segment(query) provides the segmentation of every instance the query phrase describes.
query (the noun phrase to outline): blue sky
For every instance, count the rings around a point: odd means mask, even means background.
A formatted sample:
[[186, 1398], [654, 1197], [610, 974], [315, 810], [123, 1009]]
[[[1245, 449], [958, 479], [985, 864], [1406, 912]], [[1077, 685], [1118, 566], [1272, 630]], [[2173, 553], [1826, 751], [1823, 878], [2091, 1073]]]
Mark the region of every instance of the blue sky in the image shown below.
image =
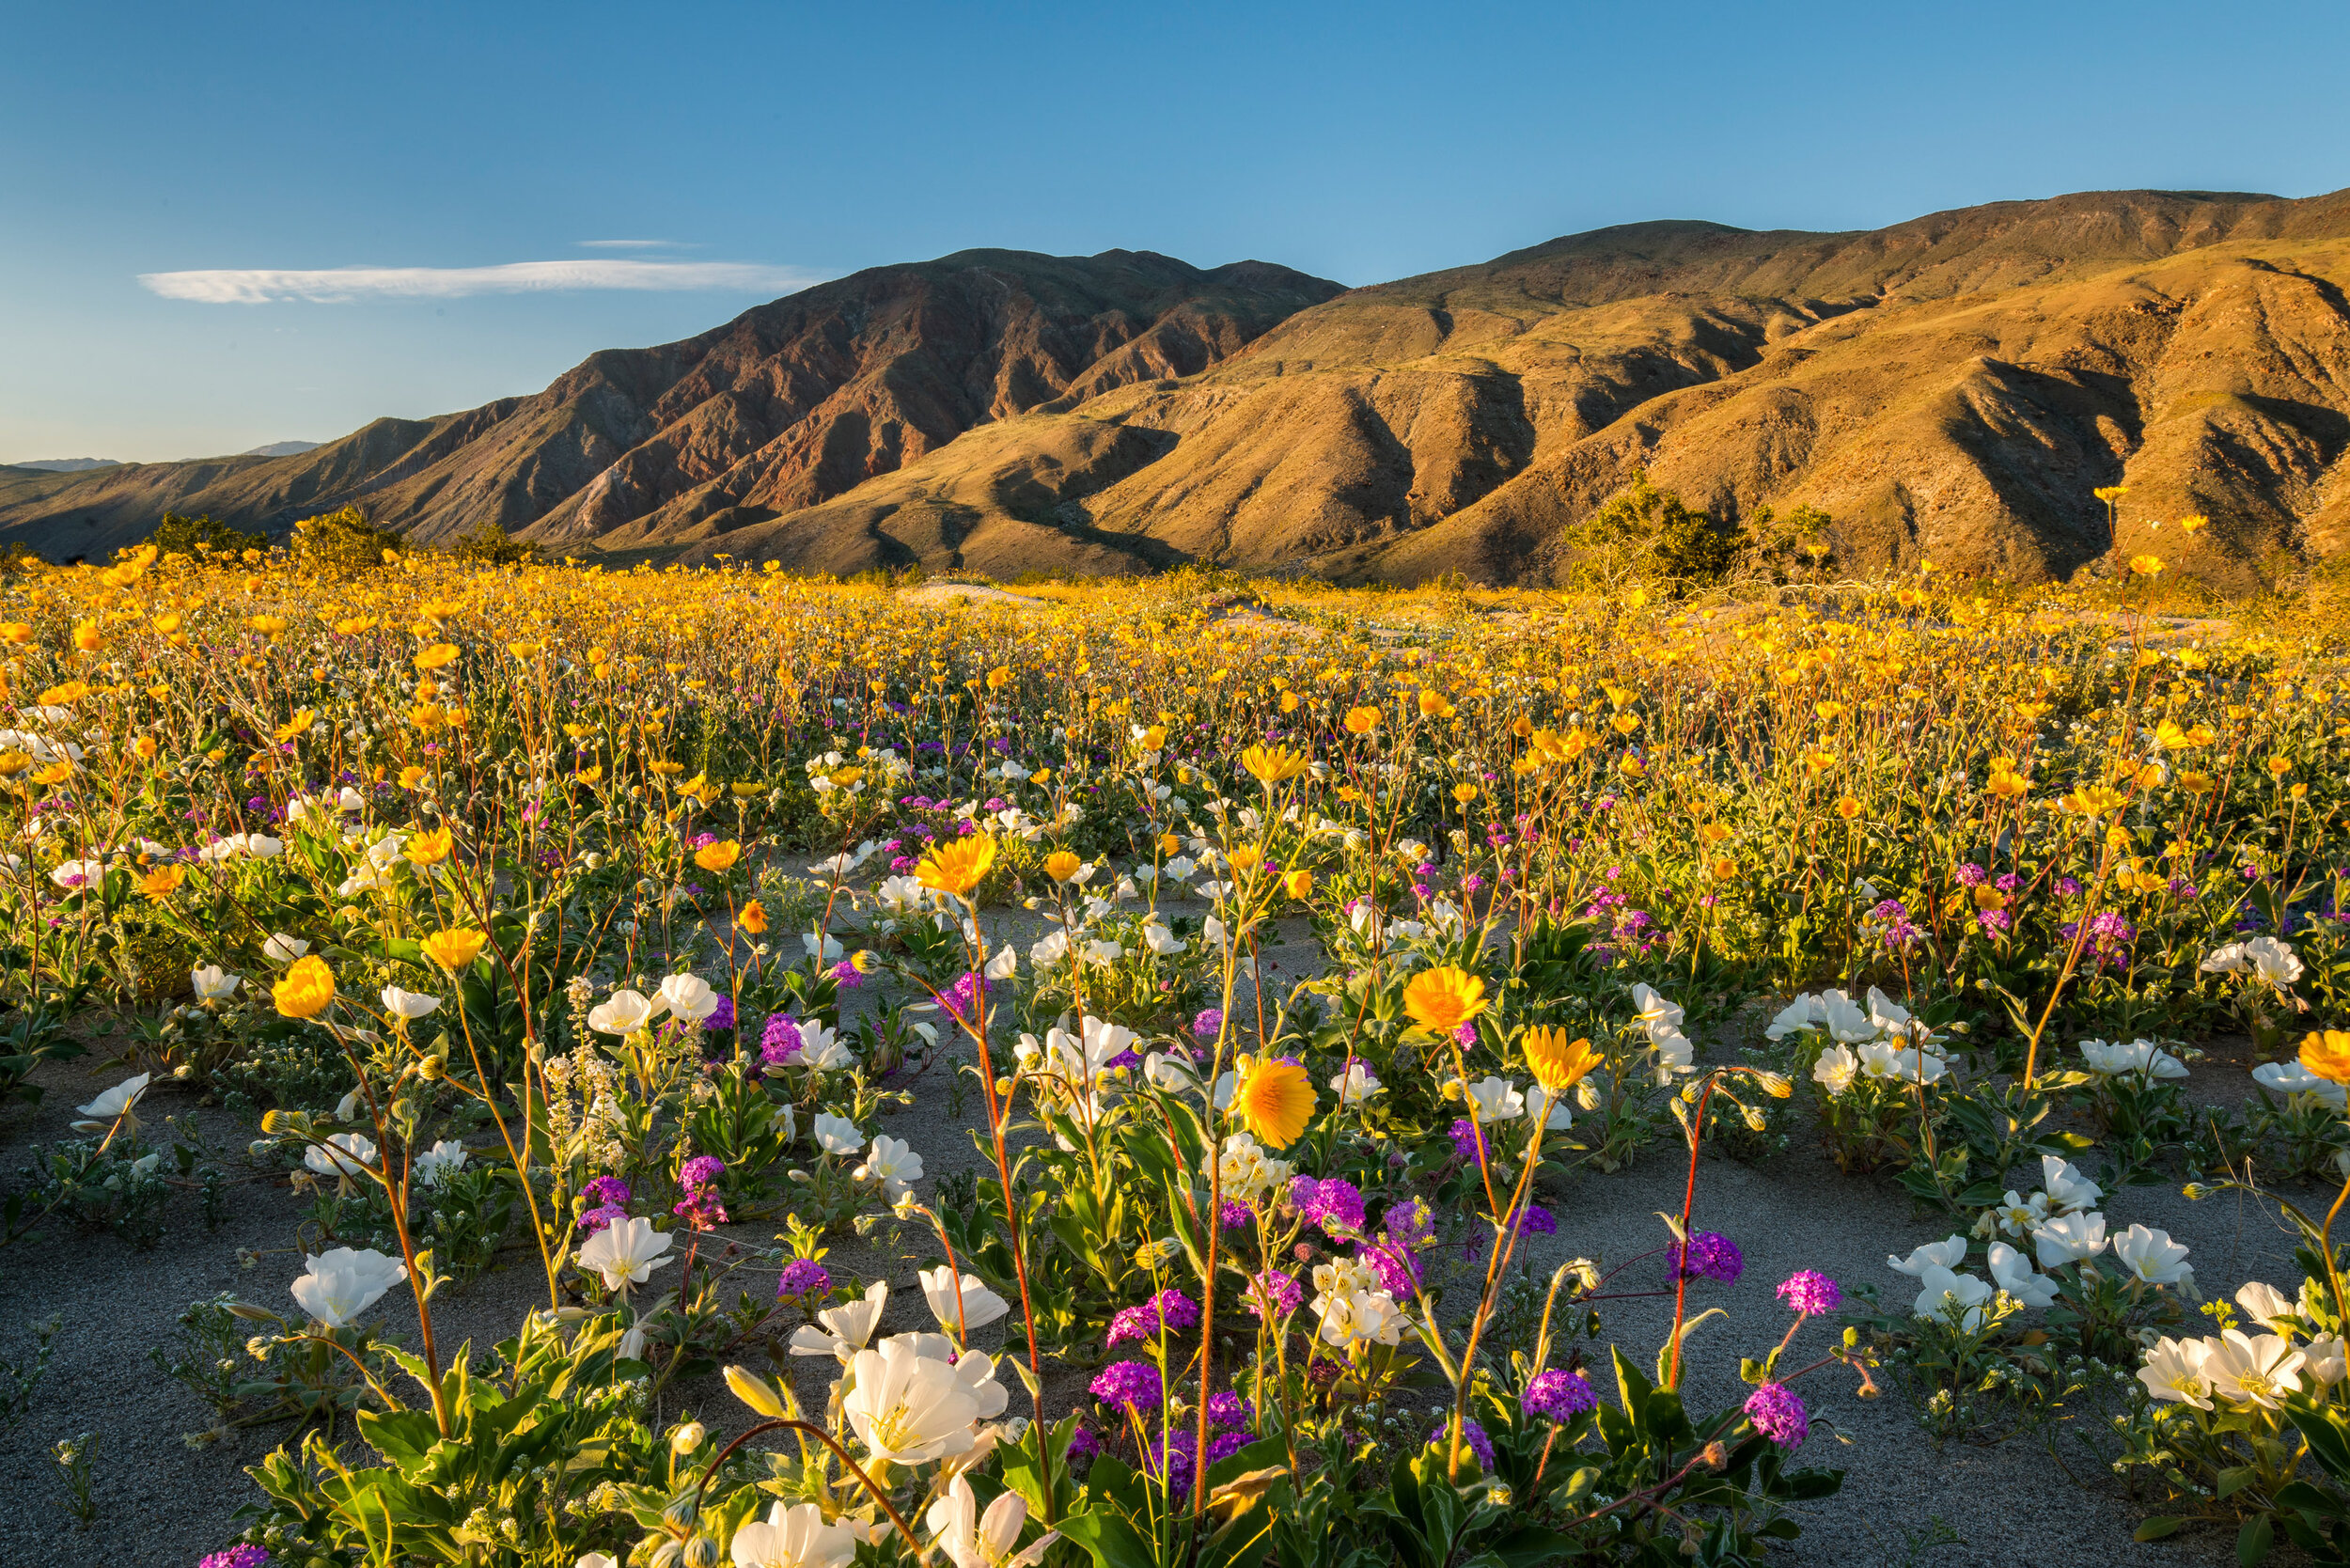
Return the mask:
[[[801, 281], [984, 244], [1067, 254], [1149, 247], [1203, 265], [1258, 257], [1356, 285], [1478, 259], [1569, 231], [1654, 217], [1703, 217], [1751, 227], [1861, 228], [1987, 200], [2137, 185], [2314, 194], [2350, 185], [2350, 6], [2015, 5], [1084, 6], [510, 5], [16, 7], [0, 78], [0, 459], [187, 457], [342, 434], [379, 415], [427, 416], [537, 389], [592, 350], [688, 337]], [[249, 274], [428, 268], [327, 279]], [[515, 263], [591, 263], [516, 274]]]

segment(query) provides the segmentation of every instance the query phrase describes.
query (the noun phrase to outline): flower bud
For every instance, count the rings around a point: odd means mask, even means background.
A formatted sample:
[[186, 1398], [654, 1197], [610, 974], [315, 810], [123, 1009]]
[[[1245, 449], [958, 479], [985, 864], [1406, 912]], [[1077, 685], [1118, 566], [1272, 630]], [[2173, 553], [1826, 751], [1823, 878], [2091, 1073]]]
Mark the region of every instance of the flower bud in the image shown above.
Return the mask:
[[682, 1537], [691, 1530], [698, 1513], [697, 1496], [688, 1494], [673, 1500], [663, 1510], [663, 1526], [675, 1536]]
[[436, 1054], [425, 1057], [419, 1063], [417, 1070], [420, 1075], [428, 1081], [439, 1081], [445, 1077], [446, 1069], [446, 1058]]
[[725, 1380], [735, 1396], [760, 1415], [770, 1419], [784, 1419], [787, 1409], [776, 1388], [763, 1378], [743, 1367], [728, 1364], [724, 1370]]
[[706, 1436], [705, 1428], [697, 1421], [690, 1420], [677, 1427], [670, 1436], [670, 1448], [673, 1454], [682, 1455], [689, 1454], [701, 1446]]
[[1707, 1468], [1719, 1472], [1727, 1466], [1728, 1450], [1722, 1442], [1716, 1440], [1706, 1444], [1702, 1453], [1702, 1461]]
[[715, 1540], [706, 1536], [697, 1535], [686, 1544], [683, 1555], [684, 1568], [715, 1568], [721, 1559]]

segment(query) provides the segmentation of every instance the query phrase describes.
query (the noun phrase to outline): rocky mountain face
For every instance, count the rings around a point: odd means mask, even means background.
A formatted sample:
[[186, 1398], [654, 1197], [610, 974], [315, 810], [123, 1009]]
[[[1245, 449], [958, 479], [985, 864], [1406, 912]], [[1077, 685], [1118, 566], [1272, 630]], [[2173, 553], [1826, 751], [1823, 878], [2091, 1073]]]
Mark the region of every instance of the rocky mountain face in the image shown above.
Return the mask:
[[[1642, 470], [1692, 503], [1735, 517], [1807, 505], [1829, 514], [1838, 557], [1855, 571], [1918, 561], [2023, 581], [2065, 575], [2115, 547], [2144, 548], [2226, 587], [2248, 582], [2253, 563], [2350, 549], [2350, 192], [2301, 200], [2223, 193], [2118, 192], [1964, 209], [1866, 233], [1750, 232], [1700, 222], [1641, 224], [1564, 238], [1481, 264], [1350, 291], [1256, 262], [1203, 273], [1150, 254], [1060, 259], [988, 251], [860, 274], [769, 305], [690, 343], [595, 356], [542, 394], [427, 423], [382, 422], [301, 458], [0, 478], [0, 538], [88, 514], [84, 532], [131, 537], [164, 508], [271, 523], [347, 500], [430, 540], [488, 520], [566, 547], [653, 545], [838, 572], [916, 562], [984, 571], [1138, 572], [1191, 560], [1406, 582], [1457, 570], [1483, 582], [1551, 582], [1570, 564], [1561, 535]], [[2195, 541], [2154, 526], [2194, 511], [2214, 524]], [[2118, 538], [2092, 489], [2125, 483]]]
[[243, 526], [282, 530], [296, 518], [348, 504], [426, 542], [469, 533], [484, 521], [555, 542], [633, 542], [682, 537], [714, 516], [770, 516], [821, 503], [944, 447], [970, 429], [1060, 400], [1081, 400], [1133, 383], [1186, 377], [1210, 368], [1298, 309], [1338, 294], [1340, 286], [1266, 263], [1244, 262], [1206, 271], [1146, 251], [1066, 259], [1007, 251], [967, 251], [927, 263], [873, 269], [778, 300], [684, 343], [597, 353], [540, 393], [429, 420], [379, 420], [346, 438], [294, 455], [120, 466], [71, 484], [0, 469], [0, 538], [19, 538], [45, 554], [96, 556], [142, 536], [164, 511], [207, 512]]

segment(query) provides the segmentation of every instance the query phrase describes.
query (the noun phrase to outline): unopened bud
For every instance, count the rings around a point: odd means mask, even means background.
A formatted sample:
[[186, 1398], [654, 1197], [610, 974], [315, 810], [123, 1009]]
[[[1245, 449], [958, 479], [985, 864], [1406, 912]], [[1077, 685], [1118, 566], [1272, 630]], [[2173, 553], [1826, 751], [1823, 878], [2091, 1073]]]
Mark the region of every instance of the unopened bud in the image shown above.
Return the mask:
[[706, 1435], [704, 1427], [697, 1421], [687, 1421], [677, 1428], [672, 1434], [670, 1439], [671, 1451], [678, 1455], [689, 1454], [701, 1446]]
[[1717, 1471], [1727, 1468], [1728, 1450], [1722, 1442], [1716, 1440], [1708, 1443], [1702, 1452], [1702, 1462], [1707, 1468]]
[[437, 1054], [424, 1058], [418, 1065], [418, 1074], [428, 1081], [439, 1081], [445, 1077], [446, 1069], [446, 1058]]

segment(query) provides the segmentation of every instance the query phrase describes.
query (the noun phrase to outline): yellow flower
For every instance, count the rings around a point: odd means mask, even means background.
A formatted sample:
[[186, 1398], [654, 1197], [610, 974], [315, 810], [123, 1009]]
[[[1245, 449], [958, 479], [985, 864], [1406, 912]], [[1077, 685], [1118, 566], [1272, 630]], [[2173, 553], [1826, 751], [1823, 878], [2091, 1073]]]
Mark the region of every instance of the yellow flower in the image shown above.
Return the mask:
[[955, 896], [966, 896], [980, 884], [994, 865], [997, 852], [997, 842], [992, 835], [975, 834], [933, 845], [917, 865], [915, 875], [921, 886]]
[[323, 960], [314, 955], [306, 955], [297, 960], [273, 989], [276, 1011], [284, 1016], [300, 1019], [315, 1018], [327, 1010], [336, 997], [336, 978]]
[[1229, 859], [1232, 870], [1236, 874], [1245, 876], [1254, 871], [1263, 865], [1264, 857], [1261, 850], [1258, 845], [1239, 845], [1230, 852]]
[[1277, 747], [1251, 746], [1243, 753], [1241, 760], [1244, 769], [1261, 783], [1270, 786], [1292, 779], [1305, 772], [1308, 764], [1304, 757], [1286, 748]]
[[252, 630], [271, 638], [287, 629], [289, 623], [282, 618], [266, 615], [255, 615], [247, 618], [247, 624]]
[[32, 760], [28, 754], [19, 750], [11, 749], [0, 752], [0, 778], [10, 778], [31, 767]]
[[132, 745], [137, 757], [149, 761], [158, 754], [160, 747], [159, 744], [153, 737], [142, 735], [136, 738]]
[[1082, 859], [1073, 852], [1064, 850], [1054, 853], [1046, 858], [1043, 864], [1044, 870], [1056, 883], [1066, 883], [1075, 877], [1084, 865]]
[[1457, 803], [1465, 806], [1478, 798], [1480, 792], [1476, 786], [1464, 782], [1453, 787], [1451, 793]]
[[1835, 808], [1839, 816], [1849, 822], [1856, 820], [1863, 811], [1862, 804], [1856, 798], [1848, 795], [1840, 798], [1836, 805]]
[[451, 973], [474, 962], [488, 941], [484, 933], [462, 927], [437, 932], [423, 939], [421, 945], [425, 957]]
[[2350, 1084], [2350, 1032], [2326, 1030], [2311, 1032], [2300, 1044], [2299, 1058], [2301, 1065], [2316, 1075], [2336, 1083]]
[[1554, 1096], [1573, 1087], [1597, 1066], [1602, 1058], [1587, 1038], [1569, 1039], [1564, 1029], [1553, 1027], [1537, 1027], [1528, 1030], [1521, 1043], [1528, 1064], [1538, 1082]]
[[2136, 574], [2151, 576], [2157, 574], [2163, 570], [2164, 564], [2158, 557], [2150, 554], [2144, 554], [2132, 557], [2129, 563], [2130, 569]]
[[695, 853], [695, 863], [702, 870], [713, 872], [723, 872], [734, 866], [741, 855], [742, 848], [739, 841], [729, 839], [702, 847]]
[[755, 899], [743, 905], [736, 917], [736, 924], [754, 935], [763, 934], [768, 928], [768, 916], [760, 902]]
[[1172, 857], [1181, 852], [1182, 844], [1180, 838], [1172, 832], [1162, 833], [1158, 841], [1158, 850], [1163, 856]]
[[1013, 672], [1009, 666], [997, 667], [990, 671], [987, 677], [987, 687], [991, 690], [998, 690], [1010, 684], [1013, 678]]
[[429, 866], [446, 859], [453, 850], [453, 833], [445, 825], [438, 828], [419, 832], [411, 836], [402, 848], [407, 859], [416, 866]]
[[429, 646], [418, 652], [412, 661], [415, 668], [421, 671], [435, 670], [446, 666], [458, 657], [458, 650], [454, 645], [446, 643], [437, 643]]
[[1429, 718], [1452, 718], [1456, 713], [1454, 705], [1441, 694], [1433, 690], [1423, 689], [1418, 695], [1418, 706], [1422, 716]]
[[1450, 964], [1421, 971], [1406, 986], [1403, 998], [1406, 1013], [1419, 1026], [1434, 1032], [1449, 1032], [1481, 1013], [1486, 1007], [1483, 980]]
[[1344, 727], [1350, 733], [1366, 734], [1376, 729], [1382, 717], [1382, 710], [1372, 706], [1358, 706], [1348, 710], [1343, 718]]
[[184, 882], [187, 874], [185, 867], [178, 865], [157, 866], [141, 879], [140, 891], [150, 900], [163, 900], [172, 895]]
[[1230, 1105], [1231, 1115], [1264, 1146], [1277, 1149], [1287, 1147], [1303, 1134], [1316, 1105], [1316, 1091], [1305, 1068], [1276, 1058], [1244, 1058], [1235, 1065], [1240, 1069]]
[[1709, 872], [1716, 881], [1728, 882], [1736, 879], [1738, 868], [1735, 861], [1728, 857], [1716, 857], [1708, 866]]
[[75, 648], [84, 652], [95, 652], [102, 651], [106, 646], [106, 639], [95, 621], [83, 621], [74, 627], [71, 639]]
[[411, 765], [402, 768], [398, 777], [399, 787], [405, 790], [414, 790], [427, 778], [427, 770], [420, 766]]
[[1291, 871], [1285, 880], [1286, 890], [1291, 900], [1303, 901], [1310, 896], [1314, 884], [1313, 873], [1308, 870], [1301, 868]]

